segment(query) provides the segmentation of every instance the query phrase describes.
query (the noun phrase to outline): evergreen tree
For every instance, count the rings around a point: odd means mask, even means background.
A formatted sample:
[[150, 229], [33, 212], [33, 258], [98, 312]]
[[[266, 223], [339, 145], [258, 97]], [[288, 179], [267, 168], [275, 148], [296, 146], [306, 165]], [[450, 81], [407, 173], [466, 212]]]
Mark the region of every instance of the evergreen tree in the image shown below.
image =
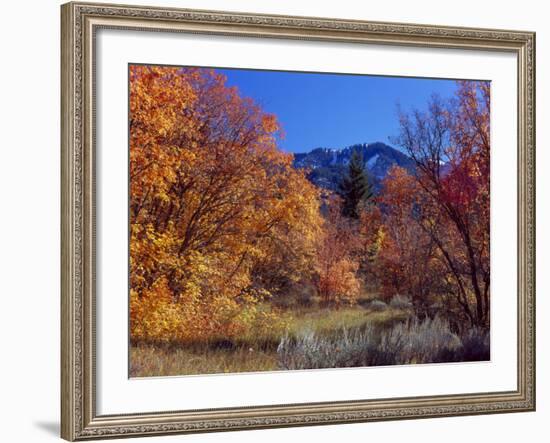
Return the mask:
[[373, 197], [372, 191], [363, 167], [363, 163], [362, 156], [358, 150], [354, 150], [352, 153], [347, 173], [343, 178], [339, 186], [339, 195], [343, 198], [342, 214], [347, 217], [355, 219], [359, 218], [360, 205]]

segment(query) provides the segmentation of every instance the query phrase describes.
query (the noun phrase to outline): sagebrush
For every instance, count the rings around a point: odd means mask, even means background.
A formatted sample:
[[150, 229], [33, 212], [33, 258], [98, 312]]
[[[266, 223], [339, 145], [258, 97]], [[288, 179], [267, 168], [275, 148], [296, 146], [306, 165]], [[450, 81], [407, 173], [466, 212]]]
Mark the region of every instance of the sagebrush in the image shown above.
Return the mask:
[[326, 335], [308, 331], [296, 337], [284, 336], [277, 349], [278, 363], [282, 369], [308, 369], [413, 364], [471, 361], [482, 361], [490, 359], [490, 346], [489, 331], [479, 328], [470, 329], [465, 334], [460, 336], [452, 332], [448, 321], [438, 317], [433, 319], [427, 318], [421, 321], [416, 318], [396, 324], [386, 329], [370, 324], [363, 328], [343, 328], [337, 333]]

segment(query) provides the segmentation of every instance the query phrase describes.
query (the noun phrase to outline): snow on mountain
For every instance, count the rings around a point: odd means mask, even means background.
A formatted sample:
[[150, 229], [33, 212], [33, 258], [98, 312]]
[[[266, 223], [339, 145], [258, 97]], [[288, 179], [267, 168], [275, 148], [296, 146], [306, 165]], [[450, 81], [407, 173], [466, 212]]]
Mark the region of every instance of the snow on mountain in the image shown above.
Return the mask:
[[381, 180], [385, 177], [392, 166], [396, 165], [414, 172], [414, 163], [412, 159], [400, 151], [382, 142], [358, 144], [339, 149], [317, 148], [305, 153], [296, 153], [294, 159], [294, 167], [299, 168], [305, 168], [309, 170], [308, 178], [316, 185], [330, 190], [336, 190], [347, 167], [353, 152], [358, 150], [362, 157], [368, 177], [375, 190], [379, 189]]

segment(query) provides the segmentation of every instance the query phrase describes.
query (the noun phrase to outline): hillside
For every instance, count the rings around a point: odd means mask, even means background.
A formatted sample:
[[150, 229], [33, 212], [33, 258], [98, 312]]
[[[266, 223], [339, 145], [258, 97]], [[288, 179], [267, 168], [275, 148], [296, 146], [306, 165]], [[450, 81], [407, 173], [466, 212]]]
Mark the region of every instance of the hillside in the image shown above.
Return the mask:
[[365, 169], [375, 191], [379, 190], [381, 181], [392, 167], [396, 165], [404, 168], [412, 172], [415, 164], [411, 158], [394, 148], [381, 142], [358, 144], [339, 149], [327, 148], [317, 148], [305, 153], [295, 153], [294, 166], [298, 168], [306, 168], [310, 171], [308, 177], [311, 182], [320, 187], [330, 190], [336, 190], [343, 174], [344, 174], [353, 152], [357, 150], [361, 153]]

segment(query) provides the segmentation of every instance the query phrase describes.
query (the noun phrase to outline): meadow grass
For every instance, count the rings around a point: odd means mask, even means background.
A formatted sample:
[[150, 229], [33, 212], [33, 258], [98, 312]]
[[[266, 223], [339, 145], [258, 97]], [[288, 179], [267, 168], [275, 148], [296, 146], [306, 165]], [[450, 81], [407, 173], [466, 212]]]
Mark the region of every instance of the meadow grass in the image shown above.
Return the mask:
[[278, 363], [277, 348], [283, 337], [298, 337], [306, 333], [314, 333], [318, 336], [329, 337], [340, 334], [343, 329], [354, 329], [363, 330], [371, 326], [389, 327], [410, 317], [411, 311], [389, 307], [383, 311], [369, 309], [368, 304], [339, 308], [321, 308], [317, 306], [296, 308], [285, 313], [288, 325], [285, 331], [264, 333], [260, 331], [234, 340], [215, 340], [209, 343], [177, 344], [150, 344], [144, 343], [132, 344], [130, 348], [130, 377], [162, 376], [265, 371], [281, 369]]
[[130, 347], [130, 377], [171, 376], [183, 375], [265, 371], [277, 369], [277, 353], [273, 351], [259, 351], [244, 347], [233, 349], [211, 349], [207, 346], [201, 351], [184, 347], [168, 347], [149, 345], [139, 345]]
[[404, 320], [410, 316], [410, 312], [404, 310], [389, 308], [383, 311], [373, 310], [359, 306], [337, 309], [309, 309], [299, 310], [292, 319], [288, 333], [290, 335], [296, 335], [305, 330], [309, 330], [319, 334], [328, 333], [344, 328], [360, 328], [370, 324], [375, 324], [382, 325], [399, 321]]

